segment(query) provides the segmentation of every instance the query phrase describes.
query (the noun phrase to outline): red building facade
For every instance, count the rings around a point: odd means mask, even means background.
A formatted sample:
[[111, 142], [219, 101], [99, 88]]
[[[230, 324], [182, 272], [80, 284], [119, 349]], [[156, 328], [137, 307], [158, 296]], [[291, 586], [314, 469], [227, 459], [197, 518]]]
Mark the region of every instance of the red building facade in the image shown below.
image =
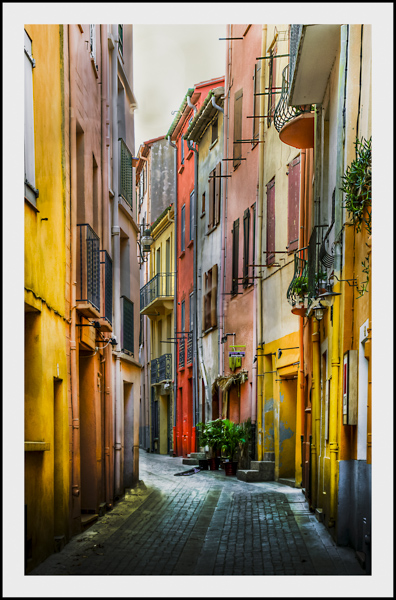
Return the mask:
[[196, 183], [197, 165], [197, 154], [183, 138], [193, 117], [200, 108], [210, 90], [220, 85], [224, 78], [218, 78], [202, 82], [189, 89], [167, 134], [168, 140], [176, 145], [177, 159], [177, 227], [176, 272], [177, 308], [176, 315], [177, 369], [175, 385], [176, 389], [176, 416], [174, 426], [173, 452], [177, 456], [186, 456], [196, 450], [195, 426], [198, 418], [198, 395], [196, 371], [197, 367], [196, 339], [194, 333], [198, 328], [194, 327], [196, 311], [196, 262], [194, 258], [194, 249], [197, 215]]

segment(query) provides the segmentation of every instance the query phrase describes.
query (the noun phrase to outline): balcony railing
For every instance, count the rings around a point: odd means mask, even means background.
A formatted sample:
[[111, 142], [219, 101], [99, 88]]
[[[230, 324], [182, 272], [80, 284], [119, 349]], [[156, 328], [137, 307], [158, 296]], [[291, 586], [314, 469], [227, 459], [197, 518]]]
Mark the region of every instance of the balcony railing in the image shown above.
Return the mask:
[[119, 138], [119, 194], [127, 203], [133, 210], [133, 171], [132, 154], [123, 140]]
[[185, 365], [185, 342], [184, 338], [179, 340], [179, 367], [184, 367]]
[[122, 352], [130, 355], [134, 355], [134, 304], [125, 296], [121, 296], [121, 348]]
[[155, 300], [159, 298], [173, 298], [174, 294], [174, 273], [159, 273], [152, 278], [147, 284], [140, 289], [140, 310], [143, 310]]
[[289, 303], [294, 306], [300, 303], [308, 293], [307, 272], [307, 248], [304, 248], [297, 251], [294, 256], [294, 273], [291, 282], [287, 291], [287, 298]]
[[158, 358], [153, 359], [151, 362], [151, 384], [157, 384], [162, 382], [168, 380], [172, 379], [172, 354], [168, 353], [170, 354], [165, 354]]
[[191, 330], [189, 333], [188, 331], [187, 344], [187, 364], [192, 364], [193, 354], [193, 333]]
[[304, 113], [309, 113], [313, 110], [311, 105], [303, 106], [289, 106], [288, 102], [289, 100], [289, 88], [290, 84], [289, 79], [289, 64], [283, 69], [282, 76], [282, 84], [281, 95], [277, 105], [276, 106], [274, 116], [274, 124], [277, 131], [280, 132], [284, 125], [296, 117]]
[[77, 224], [77, 255], [79, 262], [77, 266], [77, 294], [76, 303], [91, 305], [100, 313], [100, 239], [89, 224]]
[[112, 260], [110, 256], [106, 250], [100, 250], [101, 255], [102, 275], [103, 288], [102, 290], [104, 294], [104, 311], [103, 315], [110, 325], [112, 324], [112, 311], [113, 307], [112, 302], [113, 295], [112, 284]]

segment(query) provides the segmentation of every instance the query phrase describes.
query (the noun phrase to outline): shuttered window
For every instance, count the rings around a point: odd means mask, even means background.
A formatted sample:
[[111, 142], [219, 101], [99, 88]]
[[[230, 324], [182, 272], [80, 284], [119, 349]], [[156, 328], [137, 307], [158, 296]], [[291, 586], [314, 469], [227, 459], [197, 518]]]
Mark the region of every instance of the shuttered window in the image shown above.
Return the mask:
[[261, 63], [256, 63], [254, 69], [254, 73], [253, 77], [254, 81], [253, 90], [254, 90], [253, 103], [253, 134], [252, 139], [257, 140], [259, 139], [259, 118], [255, 118], [260, 115], [260, 100], [261, 96], [257, 95], [261, 92], [260, 91]]
[[267, 185], [267, 244], [266, 248], [267, 254], [267, 263], [268, 265], [272, 264], [275, 260], [275, 177]]
[[237, 294], [238, 290], [238, 281], [239, 245], [239, 219], [233, 222], [232, 239], [232, 285], [231, 290], [232, 294]]
[[182, 137], [180, 138], [180, 142], [181, 160], [181, 165], [185, 164], [184, 163], [184, 138]]
[[218, 138], [218, 118], [216, 118], [214, 122], [212, 124], [212, 145]]
[[287, 248], [289, 253], [298, 248], [299, 232], [299, 207], [300, 185], [300, 156], [299, 156], [289, 164], [288, 185], [288, 239]]
[[252, 207], [252, 264], [255, 264], [255, 260], [256, 242], [256, 203], [254, 203]]
[[276, 89], [276, 60], [275, 56], [277, 51], [275, 45], [270, 53], [271, 57], [268, 62], [269, 62], [269, 83], [268, 87], [270, 92], [268, 96], [268, 112], [267, 125], [269, 126], [272, 122], [276, 104], [280, 94], [275, 93], [279, 90]]
[[242, 139], [242, 112], [243, 90], [240, 90], [234, 94], [234, 129], [233, 160], [233, 164], [234, 168], [241, 164], [242, 150], [242, 144], [238, 142]]
[[202, 329], [204, 331], [217, 326], [217, 292], [218, 270], [218, 266], [216, 263], [204, 276], [204, 287], [203, 308]]
[[209, 177], [209, 211], [208, 228], [209, 230], [216, 226], [220, 221], [220, 208], [221, 186], [221, 163], [219, 162], [214, 170], [211, 171]]
[[194, 230], [195, 214], [195, 210], [194, 206], [195, 206], [194, 200], [195, 194], [194, 189], [190, 194], [190, 240], [194, 240]]
[[181, 251], [184, 251], [185, 249], [185, 205], [183, 205], [181, 211]]
[[35, 159], [34, 136], [33, 96], [33, 69], [36, 65], [32, 55], [32, 41], [29, 37], [26, 31], [24, 31], [24, 172], [24, 196], [35, 205], [38, 192], [35, 187]]
[[249, 208], [244, 211], [243, 222], [243, 283], [243, 287], [246, 288], [249, 282], [248, 277], [249, 254], [250, 238], [250, 210]]

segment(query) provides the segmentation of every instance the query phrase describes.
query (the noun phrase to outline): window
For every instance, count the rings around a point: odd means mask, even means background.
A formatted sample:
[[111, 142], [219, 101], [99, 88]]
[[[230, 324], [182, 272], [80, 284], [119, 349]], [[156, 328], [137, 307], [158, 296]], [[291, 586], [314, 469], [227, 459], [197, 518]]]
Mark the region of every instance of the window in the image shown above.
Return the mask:
[[124, 25], [120, 24], [118, 26], [119, 46], [119, 50], [122, 57], [123, 55], [123, 26]]
[[121, 310], [121, 346], [122, 352], [127, 353], [125, 354], [133, 355], [134, 351], [134, 304], [125, 296], [121, 296], [122, 307]]
[[33, 69], [36, 65], [32, 55], [32, 41], [25, 30], [24, 33], [24, 120], [24, 168], [25, 172], [24, 177], [24, 196], [36, 207], [36, 200], [38, 196], [38, 191], [35, 187], [35, 159], [34, 136], [33, 90]]
[[238, 277], [239, 247], [239, 218], [233, 222], [232, 239], [232, 281], [231, 294], [238, 294]]
[[205, 214], [205, 191], [202, 195], [201, 208], [201, 215]]
[[194, 199], [195, 195], [195, 191], [193, 190], [190, 194], [190, 240], [194, 240], [194, 232], [195, 212], [195, 204]]
[[243, 244], [244, 242], [243, 251], [243, 287], [246, 288], [249, 284], [249, 278], [248, 280], [249, 271], [248, 264], [249, 266], [250, 234], [250, 210], [249, 208], [244, 211], [243, 222]]
[[217, 326], [217, 291], [218, 267], [216, 263], [208, 272], [204, 274], [204, 288], [203, 305], [202, 326], [202, 330], [204, 331]]
[[300, 156], [299, 156], [289, 164], [288, 183], [288, 234], [287, 249], [289, 253], [298, 248], [299, 234], [299, 207], [300, 185]]
[[192, 292], [189, 297], [189, 314], [190, 324], [189, 331], [192, 332], [193, 330], [193, 292]]
[[184, 332], [185, 330], [185, 300], [182, 300], [181, 305], [181, 331]]
[[180, 140], [181, 158], [181, 165], [185, 164], [184, 163], [184, 139], [182, 135]]
[[270, 126], [272, 121], [275, 110], [277, 96], [276, 79], [276, 61], [275, 56], [277, 51], [276, 44], [270, 51], [269, 68], [269, 83], [268, 87], [269, 91], [268, 100], [267, 125]]
[[181, 211], [181, 251], [185, 251], [185, 205], [183, 205]]
[[[255, 264], [256, 241], [256, 203], [254, 203], [251, 209], [252, 213], [252, 260], [252, 264]], [[254, 275], [254, 270], [253, 273]]]
[[221, 163], [219, 162], [215, 169], [210, 173], [209, 180], [209, 212], [208, 229], [212, 229], [219, 223], [220, 219], [220, 204], [221, 182]]
[[234, 129], [233, 160], [233, 164], [234, 168], [241, 164], [242, 150], [242, 144], [239, 142], [242, 138], [242, 110], [243, 90], [240, 90], [234, 94]]
[[267, 253], [267, 265], [271, 265], [275, 260], [275, 178], [273, 178], [267, 185], [267, 245], [266, 249]]
[[253, 78], [254, 82], [253, 87], [254, 92], [253, 101], [253, 131], [252, 140], [259, 140], [259, 126], [260, 106], [260, 88], [261, 66], [261, 62], [255, 64]]
[[90, 55], [96, 65], [96, 25], [92, 24], [90, 24]]
[[212, 139], [211, 141], [213, 145], [217, 140], [218, 138], [218, 117], [216, 117], [216, 118], [212, 124]]

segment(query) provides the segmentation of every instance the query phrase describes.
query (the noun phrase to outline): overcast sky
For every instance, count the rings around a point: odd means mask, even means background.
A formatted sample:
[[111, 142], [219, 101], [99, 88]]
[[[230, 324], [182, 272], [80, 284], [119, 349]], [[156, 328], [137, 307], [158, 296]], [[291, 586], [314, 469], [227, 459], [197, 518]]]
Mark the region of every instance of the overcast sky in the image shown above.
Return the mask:
[[226, 37], [226, 25], [193, 25], [133, 25], [134, 47], [134, 92], [139, 107], [135, 112], [135, 154], [143, 142], [166, 134], [175, 116], [172, 112], [178, 110], [187, 90], [197, 83], [225, 75], [225, 41], [218, 41], [222, 37]]

